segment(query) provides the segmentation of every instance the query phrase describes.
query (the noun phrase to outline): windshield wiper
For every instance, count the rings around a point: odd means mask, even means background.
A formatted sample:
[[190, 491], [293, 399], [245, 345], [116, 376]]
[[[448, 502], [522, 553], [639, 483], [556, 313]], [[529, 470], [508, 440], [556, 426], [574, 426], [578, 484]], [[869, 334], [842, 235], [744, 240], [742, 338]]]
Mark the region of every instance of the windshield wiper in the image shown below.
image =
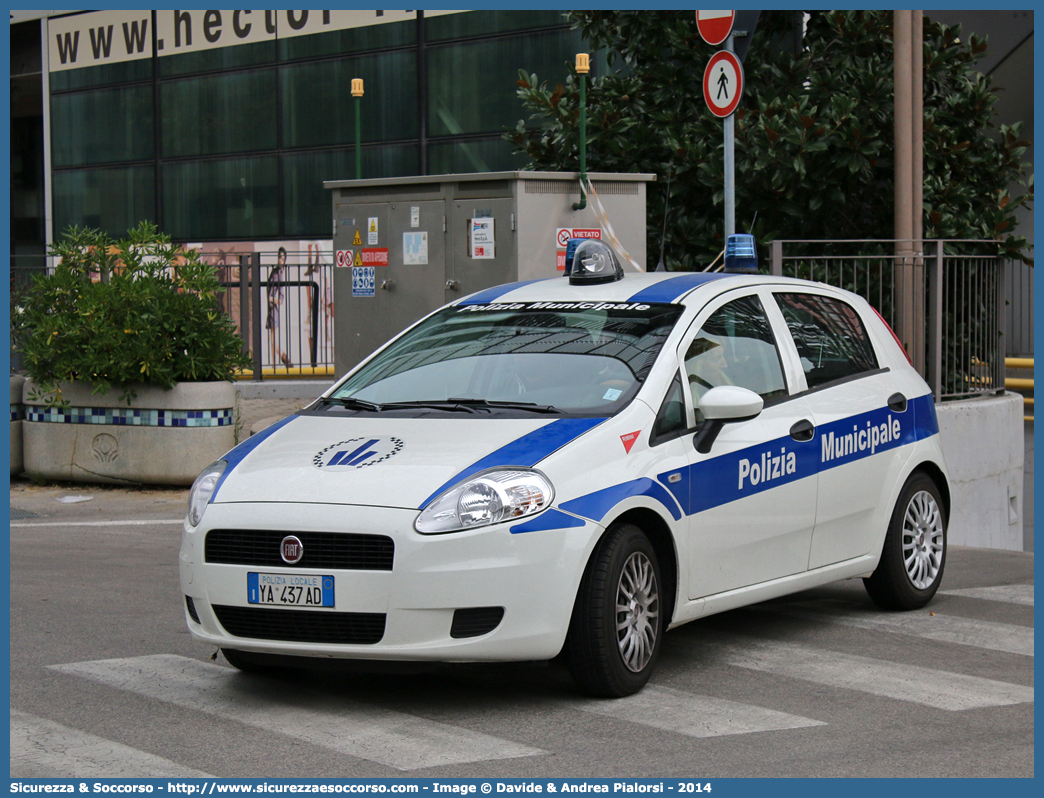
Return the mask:
[[392, 402], [382, 403], [381, 408], [385, 410], [394, 409], [409, 409], [413, 408], [445, 410], [473, 413], [478, 412], [472, 407], [461, 403], [457, 400], [453, 399], [447, 400], [423, 400]]
[[322, 403], [337, 405], [350, 409], [363, 410], [375, 412], [380, 412], [383, 407], [382, 405], [354, 398], [326, 397], [322, 399]]
[[446, 401], [466, 406], [496, 409], [514, 409], [540, 413], [561, 414], [560, 410], [550, 405], [539, 405], [535, 403], [491, 400], [472, 398], [451, 398]]
[[376, 403], [354, 398], [326, 397], [322, 401], [327, 404], [337, 405], [350, 409], [374, 412], [414, 408], [443, 410], [476, 413], [481, 409], [491, 410], [498, 409], [520, 410], [539, 413], [561, 414], [560, 410], [552, 406], [540, 405], [534, 403], [501, 401], [472, 398], [451, 398], [444, 400], [424, 400]]

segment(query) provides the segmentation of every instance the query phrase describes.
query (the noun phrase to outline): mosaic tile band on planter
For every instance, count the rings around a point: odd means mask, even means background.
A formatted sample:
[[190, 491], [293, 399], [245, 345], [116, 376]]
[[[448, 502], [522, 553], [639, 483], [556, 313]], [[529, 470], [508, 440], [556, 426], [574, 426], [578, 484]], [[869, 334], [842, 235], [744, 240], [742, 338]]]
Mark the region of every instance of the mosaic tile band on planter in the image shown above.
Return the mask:
[[29, 421], [53, 423], [106, 424], [120, 425], [164, 427], [214, 427], [232, 425], [234, 420], [232, 408], [213, 410], [143, 410], [127, 408], [85, 407], [67, 407], [65, 408], [31, 408], [25, 411], [24, 418]]
[[25, 411], [22, 429], [24, 468], [30, 475], [48, 479], [119, 484], [155, 484], [190, 485], [201, 470], [235, 445], [235, 386], [229, 382], [181, 383], [169, 391], [146, 385], [131, 386], [137, 394], [130, 405], [119, 399], [122, 389], [113, 387], [104, 395], [94, 395], [90, 384], [64, 383], [60, 385], [63, 408], [47, 407], [47, 396], [34, 396], [37, 391], [31, 380], [27, 380], [21, 393]]

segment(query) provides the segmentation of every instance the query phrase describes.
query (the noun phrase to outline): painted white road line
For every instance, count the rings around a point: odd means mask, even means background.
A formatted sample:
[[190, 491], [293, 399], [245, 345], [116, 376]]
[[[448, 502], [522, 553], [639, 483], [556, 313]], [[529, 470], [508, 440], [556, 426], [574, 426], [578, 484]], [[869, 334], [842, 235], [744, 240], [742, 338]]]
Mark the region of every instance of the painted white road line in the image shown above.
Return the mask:
[[13, 522], [8, 525], [12, 528], [24, 528], [47, 527], [55, 528], [70, 527], [114, 527], [160, 525], [182, 525], [185, 520], [181, 519], [131, 520], [97, 521], [63, 521], [41, 522]]
[[209, 774], [183, 766], [170, 760], [26, 713], [11, 710], [10, 742], [10, 778], [163, 778], [212, 778]]
[[254, 727], [290, 736], [343, 754], [383, 764], [402, 771], [446, 765], [539, 755], [548, 752], [477, 732], [351, 700], [333, 700], [328, 696], [304, 689], [277, 696], [269, 685], [221, 666], [174, 655], [155, 655], [50, 666], [53, 670], [86, 678], [109, 686]]
[[1034, 585], [1018, 584], [1013, 585], [947, 590], [940, 591], [940, 595], [952, 595], [1010, 603], [1030, 606], [1034, 606]]
[[1030, 627], [938, 614], [931, 615], [928, 609], [914, 612], [886, 612], [870, 608], [858, 607], [843, 601], [809, 601], [755, 606], [756, 610], [782, 615], [867, 629], [873, 629], [910, 636], [1030, 656], [1034, 656], [1034, 629]]
[[822, 722], [757, 706], [655, 686], [646, 686], [639, 694], [616, 700], [594, 700], [568, 703], [586, 712], [632, 722], [691, 737], [703, 738], [827, 725]]
[[751, 639], [736, 644], [731, 636], [724, 649], [723, 660], [731, 665], [839, 688], [848, 689], [952, 711], [1034, 702], [1034, 688], [879, 659], [810, 648], [795, 644]]

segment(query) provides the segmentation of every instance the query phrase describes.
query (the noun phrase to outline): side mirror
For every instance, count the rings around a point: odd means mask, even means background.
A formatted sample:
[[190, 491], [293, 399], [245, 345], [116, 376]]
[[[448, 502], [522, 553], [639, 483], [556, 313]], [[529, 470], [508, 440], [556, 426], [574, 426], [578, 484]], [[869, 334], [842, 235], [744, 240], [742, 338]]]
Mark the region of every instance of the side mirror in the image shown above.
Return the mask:
[[762, 397], [750, 390], [739, 386], [719, 386], [708, 391], [699, 402], [699, 408], [706, 420], [693, 440], [696, 450], [703, 454], [709, 453], [714, 442], [724, 423], [744, 421], [757, 417], [765, 406]]
[[760, 414], [764, 406], [764, 400], [757, 394], [749, 389], [738, 386], [725, 385], [713, 388], [706, 393], [699, 402], [699, 408], [705, 418], [714, 421], [739, 421], [753, 418]]

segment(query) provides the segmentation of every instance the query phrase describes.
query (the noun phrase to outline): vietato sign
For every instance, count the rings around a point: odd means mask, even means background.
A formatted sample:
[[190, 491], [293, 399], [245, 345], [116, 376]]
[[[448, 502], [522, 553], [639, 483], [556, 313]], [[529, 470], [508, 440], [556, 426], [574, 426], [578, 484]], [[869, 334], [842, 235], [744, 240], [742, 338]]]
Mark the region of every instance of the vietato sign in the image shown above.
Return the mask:
[[[325, 32], [363, 27], [415, 19], [416, 11], [330, 10], [194, 10], [139, 10], [101, 11], [65, 16], [47, 20], [49, 47], [48, 59], [50, 72], [149, 58], [154, 55], [154, 32], [156, 55], [164, 56]], [[462, 13], [457, 11], [425, 11], [426, 17], [449, 13]]]

